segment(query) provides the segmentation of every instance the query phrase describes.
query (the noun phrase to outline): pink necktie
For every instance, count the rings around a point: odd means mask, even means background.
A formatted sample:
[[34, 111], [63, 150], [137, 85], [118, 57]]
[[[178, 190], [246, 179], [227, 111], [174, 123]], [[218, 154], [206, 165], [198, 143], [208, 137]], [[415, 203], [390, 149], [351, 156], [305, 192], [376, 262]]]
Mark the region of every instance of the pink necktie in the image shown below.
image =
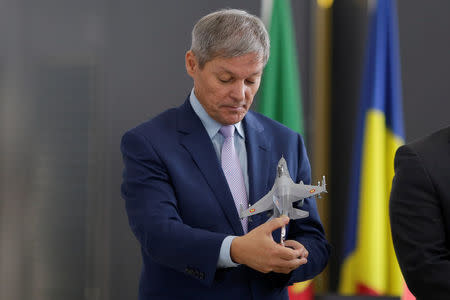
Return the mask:
[[[220, 132], [225, 138], [222, 148], [221, 155], [221, 164], [235, 203], [238, 212], [248, 207], [248, 203], [246, 190], [242, 171], [240, 166], [239, 159], [234, 146], [234, 132], [235, 128], [234, 125], [221, 126]], [[241, 220], [244, 232], [247, 233], [248, 229], [248, 224], [247, 217]]]

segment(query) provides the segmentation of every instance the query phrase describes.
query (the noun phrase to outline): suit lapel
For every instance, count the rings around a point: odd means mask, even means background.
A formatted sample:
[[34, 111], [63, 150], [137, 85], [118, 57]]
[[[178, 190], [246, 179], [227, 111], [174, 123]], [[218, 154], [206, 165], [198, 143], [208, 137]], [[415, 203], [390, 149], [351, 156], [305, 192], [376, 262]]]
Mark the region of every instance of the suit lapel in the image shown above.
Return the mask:
[[177, 129], [181, 134], [180, 143], [190, 154], [195, 163], [202, 173], [209, 186], [214, 193], [227, 218], [236, 235], [243, 235], [243, 231], [241, 223], [229, 188], [225, 177], [223, 173], [212, 143], [201, 121], [192, 109], [189, 99], [179, 108], [177, 118]]
[[[260, 122], [258, 121], [253, 112], [248, 112], [244, 120], [244, 124], [246, 139], [246, 146], [248, 162], [249, 190], [249, 203], [253, 204], [263, 197], [268, 190], [267, 189], [270, 167], [270, 144], [268, 143], [264, 133], [264, 128]], [[253, 222], [249, 222], [249, 230], [262, 223], [262, 215], [257, 215], [253, 217], [252, 216]]]

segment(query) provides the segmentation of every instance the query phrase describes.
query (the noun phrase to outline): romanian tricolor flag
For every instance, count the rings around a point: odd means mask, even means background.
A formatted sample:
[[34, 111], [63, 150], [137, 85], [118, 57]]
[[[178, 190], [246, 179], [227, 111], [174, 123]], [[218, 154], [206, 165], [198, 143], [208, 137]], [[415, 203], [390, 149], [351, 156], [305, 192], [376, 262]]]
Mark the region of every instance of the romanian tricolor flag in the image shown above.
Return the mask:
[[390, 231], [388, 207], [389, 197], [394, 171], [393, 166], [395, 151], [404, 141], [400, 68], [396, 4], [396, 0], [378, 0], [371, 10], [371, 15], [362, 86], [359, 112], [355, 142], [347, 224], [345, 238], [344, 260], [341, 269], [339, 291], [343, 294], [389, 295], [400, 296], [402, 291], [402, 278], [394, 251]]

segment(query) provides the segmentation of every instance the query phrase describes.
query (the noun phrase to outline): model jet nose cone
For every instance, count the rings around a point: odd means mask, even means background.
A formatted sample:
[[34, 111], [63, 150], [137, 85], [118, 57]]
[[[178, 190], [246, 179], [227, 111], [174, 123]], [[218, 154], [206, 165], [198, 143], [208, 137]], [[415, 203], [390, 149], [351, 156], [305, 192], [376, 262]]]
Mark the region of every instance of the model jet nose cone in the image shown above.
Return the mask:
[[286, 161], [283, 156], [282, 156], [278, 164], [277, 171], [278, 169], [278, 177], [280, 177], [287, 172], [287, 165]]

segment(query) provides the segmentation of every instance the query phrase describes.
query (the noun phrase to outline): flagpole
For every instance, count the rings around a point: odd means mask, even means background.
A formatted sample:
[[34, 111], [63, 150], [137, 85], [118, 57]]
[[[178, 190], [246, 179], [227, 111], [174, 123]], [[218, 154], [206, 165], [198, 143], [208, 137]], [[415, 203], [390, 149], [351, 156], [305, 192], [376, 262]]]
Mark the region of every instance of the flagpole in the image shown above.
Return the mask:
[[[314, 133], [311, 138], [312, 144], [312, 178], [318, 178], [325, 174], [330, 174], [330, 118], [331, 76], [332, 11], [333, 0], [317, 0], [315, 5], [313, 6], [315, 18], [315, 32], [313, 35], [315, 39], [311, 53], [315, 53], [313, 72], [314, 72], [313, 95], [313, 125]], [[317, 202], [318, 211], [327, 237], [330, 241], [329, 230], [329, 203], [328, 196], [324, 196], [321, 200]], [[329, 291], [329, 266], [323, 272], [315, 278], [315, 290], [323, 293]]]

